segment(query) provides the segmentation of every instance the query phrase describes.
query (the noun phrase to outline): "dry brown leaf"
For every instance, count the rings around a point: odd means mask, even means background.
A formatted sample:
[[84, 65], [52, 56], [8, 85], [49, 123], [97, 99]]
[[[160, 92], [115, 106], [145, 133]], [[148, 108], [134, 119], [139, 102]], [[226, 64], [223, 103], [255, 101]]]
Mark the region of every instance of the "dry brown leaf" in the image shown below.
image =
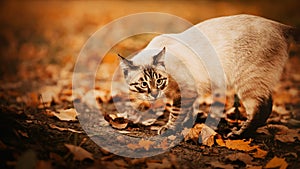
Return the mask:
[[284, 158], [279, 158], [275, 156], [275, 157], [268, 162], [265, 167], [267, 169], [271, 168], [275, 168], [286, 169], [288, 167], [288, 163], [286, 162]]
[[76, 160], [81, 161], [85, 159], [89, 159], [94, 160], [94, 159], [91, 153], [84, 149], [78, 146], [73, 145], [69, 144], [64, 144], [74, 156], [73, 159]]
[[239, 150], [247, 152], [251, 151], [258, 148], [258, 146], [250, 146], [251, 140], [247, 141], [241, 140], [225, 140], [226, 147], [233, 150]]
[[131, 143], [127, 144], [127, 146], [128, 148], [133, 150], [141, 148], [142, 147], [138, 144], [134, 144]]
[[58, 96], [61, 90], [61, 88], [57, 86], [46, 86], [42, 87], [39, 91], [39, 92], [41, 95], [42, 101], [43, 103], [49, 105], [50, 107], [50, 103], [53, 101], [57, 103], [59, 101]]
[[88, 106], [98, 108], [99, 104], [98, 106], [98, 101], [100, 101], [104, 103], [108, 103], [112, 98], [110, 95], [110, 92], [105, 90], [96, 90], [95, 89], [88, 91], [82, 98], [82, 102], [88, 105]]
[[67, 110], [61, 109], [58, 110], [59, 112], [60, 113], [52, 112], [54, 116], [55, 116], [62, 121], [76, 121], [77, 119], [76, 120], [77, 113], [75, 109], [73, 108], [69, 108], [71, 109], [65, 109]]
[[259, 148], [256, 148], [256, 152], [254, 154], [253, 152], [253, 157], [256, 158], [261, 158], [261, 159], [265, 158], [265, 157], [268, 153], [268, 152]]
[[24, 137], [29, 138], [28, 134], [27, 133], [20, 130], [17, 130], [17, 131], [20, 135]]
[[213, 168], [228, 169], [234, 169], [234, 166], [230, 164], [224, 164], [218, 161], [214, 161], [209, 163]]
[[145, 162], [146, 158], [137, 158], [135, 159], [131, 159], [130, 163], [133, 165], [140, 164]]
[[53, 124], [49, 124], [49, 127], [53, 129], [56, 129], [60, 131], [69, 131], [75, 133], [84, 133], [82, 131], [78, 131], [70, 128], [67, 128], [59, 127]]
[[240, 153], [231, 154], [226, 156], [225, 158], [233, 162], [238, 161], [238, 160], [244, 162], [246, 164], [252, 164], [252, 162], [253, 158], [248, 154], [239, 152]]
[[146, 168], [149, 169], [167, 169], [172, 167], [172, 165], [170, 161], [168, 159], [164, 158], [161, 163], [159, 162], [146, 162], [147, 166]]
[[262, 166], [250, 166], [252, 165], [245, 167], [248, 169], [262, 169]]
[[288, 112], [285, 107], [281, 106], [274, 105], [272, 109], [273, 111], [280, 115], [288, 115], [289, 114], [289, 110]]
[[139, 142], [140, 147], [142, 147], [146, 150], [148, 151], [149, 150], [151, 145], [155, 143], [151, 142], [153, 141], [141, 139]]
[[109, 122], [112, 126], [113, 128], [120, 129], [125, 129], [127, 127], [128, 123], [128, 121], [123, 118], [116, 118], [113, 120], [109, 120]]
[[291, 143], [295, 141], [297, 137], [300, 141], [300, 136], [299, 132], [300, 130], [298, 129], [290, 129], [287, 127], [283, 125], [270, 124], [270, 125], [262, 127], [257, 130], [258, 133], [263, 133], [269, 135], [271, 135], [270, 130], [274, 131], [271, 133], [275, 132], [275, 140], [276, 140], [287, 143]]
[[206, 145], [211, 147], [214, 143], [214, 136], [218, 134], [215, 131], [209, 127], [205, 125], [204, 125], [201, 131], [200, 135], [202, 140], [202, 144]]
[[113, 162], [116, 166], [123, 167], [128, 167], [128, 165], [124, 160], [120, 159], [118, 160], [114, 160]]
[[204, 124], [196, 124], [192, 129], [191, 128], [189, 132], [186, 136], [185, 134], [185, 141], [189, 140], [193, 140], [196, 144], [200, 139], [203, 145], [212, 146], [214, 143], [214, 136], [218, 134], [215, 131]]

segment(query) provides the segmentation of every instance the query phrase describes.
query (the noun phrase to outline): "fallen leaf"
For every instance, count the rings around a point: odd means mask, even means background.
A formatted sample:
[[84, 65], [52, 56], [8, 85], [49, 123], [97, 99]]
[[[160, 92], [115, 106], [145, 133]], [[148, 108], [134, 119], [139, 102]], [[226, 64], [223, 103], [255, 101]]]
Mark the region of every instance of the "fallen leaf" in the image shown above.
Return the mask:
[[53, 112], [51, 113], [55, 116], [60, 120], [63, 121], [76, 121], [77, 119], [76, 120], [77, 113], [75, 109], [73, 108], [69, 108], [71, 109], [65, 109], [67, 110], [61, 109], [58, 110], [59, 113]]
[[94, 159], [91, 153], [82, 148], [81, 147], [69, 144], [64, 144], [74, 156], [73, 159], [74, 160], [83, 161], [85, 159], [89, 159], [94, 160]]
[[105, 103], [107, 103], [112, 99], [109, 92], [105, 90], [106, 91], [102, 90], [96, 90], [95, 89], [88, 91], [82, 98], [82, 102], [86, 104], [91, 107], [99, 108], [99, 104], [98, 101]]
[[218, 145], [222, 147], [225, 147], [226, 145], [225, 141], [221, 138], [218, 138], [215, 140]]
[[146, 162], [147, 166], [146, 168], [149, 169], [167, 169], [172, 167], [172, 165], [168, 159], [164, 158], [161, 163], [159, 162], [153, 162], [149, 161], [151, 162]]
[[114, 160], [113, 162], [116, 166], [123, 167], [128, 167], [128, 165], [124, 160], [120, 159], [118, 160]]
[[249, 165], [245, 168], [250, 169], [262, 169], [262, 166], [253, 166]]
[[175, 135], [171, 135], [167, 137], [169, 138], [168, 139], [172, 141], [174, 141], [177, 137]]
[[288, 112], [285, 107], [281, 106], [273, 105], [273, 106], [272, 110], [278, 114], [281, 115], [288, 115], [289, 114], [289, 110]]
[[234, 166], [230, 164], [225, 164], [221, 163], [218, 161], [214, 161], [207, 164], [210, 164], [213, 168], [228, 169], [234, 169]]
[[286, 169], [288, 167], [288, 163], [286, 162], [284, 158], [279, 158], [275, 156], [275, 157], [268, 162], [265, 167], [267, 169], [271, 168], [275, 168]]
[[50, 103], [53, 101], [57, 103], [59, 101], [58, 96], [61, 90], [61, 88], [57, 86], [45, 86], [41, 88], [38, 93], [41, 95], [41, 101], [45, 104], [47, 104], [47, 106], [50, 106]]
[[259, 148], [256, 148], [256, 152], [254, 153], [253, 154], [254, 159], [255, 158], [259, 158], [264, 159], [265, 157], [268, 153], [268, 152]]
[[263, 133], [269, 135], [275, 135], [275, 140], [276, 140], [287, 143], [293, 143], [296, 139], [297, 137], [300, 141], [300, 136], [299, 132], [300, 130], [298, 129], [290, 129], [287, 127], [283, 125], [271, 124], [266, 126], [265, 126], [258, 129], [257, 132], [259, 133]]
[[[203, 144], [211, 147], [214, 143], [214, 136], [218, 135], [217, 134], [214, 130], [209, 127], [205, 125], [204, 126], [202, 129], [200, 134], [202, 143]], [[200, 141], [200, 138], [199, 139]]]
[[131, 143], [127, 144], [127, 146], [128, 148], [133, 150], [141, 148], [142, 147], [138, 144], [134, 144]]
[[49, 127], [53, 129], [56, 129], [60, 131], [68, 131], [76, 133], [84, 133], [82, 131], [78, 131], [70, 128], [65, 128], [59, 127], [53, 124], [49, 124]]
[[212, 146], [214, 143], [214, 136], [218, 134], [212, 129], [204, 124], [196, 124], [192, 129], [191, 128], [189, 132], [185, 137], [185, 141], [189, 140], [193, 140], [196, 144], [198, 142], [204, 144], [202, 145]]
[[244, 162], [246, 164], [252, 164], [252, 162], [253, 158], [248, 154], [239, 152], [240, 153], [231, 154], [226, 156], [225, 158], [228, 160], [232, 162], [239, 161], [237, 160]]
[[123, 118], [116, 118], [113, 120], [109, 120], [109, 122], [112, 126], [113, 128], [120, 129], [125, 129], [127, 127], [128, 123], [128, 121]]
[[145, 162], [146, 158], [138, 158], [134, 159], [131, 159], [130, 163], [133, 165], [135, 165], [140, 164]]
[[251, 151], [258, 148], [258, 146], [250, 146], [251, 140], [247, 141], [241, 140], [225, 140], [226, 147], [233, 150], [239, 150], [247, 152]]
[[22, 136], [28, 138], [29, 137], [27, 133], [20, 130], [17, 130], [18, 133]]
[[153, 141], [141, 139], [139, 142], [140, 147], [142, 147], [146, 150], [148, 151], [149, 150], [151, 145], [155, 143], [151, 142]]

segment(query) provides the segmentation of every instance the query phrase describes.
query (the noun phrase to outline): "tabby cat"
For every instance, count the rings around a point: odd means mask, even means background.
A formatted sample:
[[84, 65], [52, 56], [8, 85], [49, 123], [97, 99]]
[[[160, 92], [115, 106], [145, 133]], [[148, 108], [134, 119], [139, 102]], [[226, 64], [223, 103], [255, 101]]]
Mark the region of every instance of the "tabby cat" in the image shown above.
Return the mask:
[[190, 102], [183, 106], [181, 99], [186, 97], [192, 100], [211, 91], [211, 86], [220, 86], [218, 79], [222, 79], [222, 77], [216, 77], [210, 78], [206, 67], [216, 65], [205, 65], [193, 51], [188, 47], [180, 42], [178, 39], [182, 39], [187, 44], [192, 44], [202, 50], [205, 56], [207, 48], [201, 39], [196, 35], [201, 33], [206, 37], [218, 56], [224, 72], [225, 80], [227, 87], [233, 88], [245, 107], [247, 115], [247, 119], [242, 125], [240, 129], [233, 130], [228, 136], [236, 136], [253, 132], [258, 127], [264, 124], [272, 110], [272, 98], [271, 94], [273, 86], [278, 82], [285, 63], [288, 58], [289, 36], [295, 36], [295, 28], [271, 20], [256, 16], [241, 14], [241, 15], [228, 16], [216, 18], [204, 21], [181, 33], [177, 34], [163, 34], [156, 37], [141, 51], [129, 60], [119, 55], [121, 59], [121, 66], [131, 95], [141, 100], [153, 101], [160, 98], [168, 98], [167, 106], [170, 111], [169, 120], [158, 132], [159, 135], [168, 129], [174, 129], [178, 124], [176, 119], [187, 116], [186, 112], [182, 111], [182, 107], [192, 105]]

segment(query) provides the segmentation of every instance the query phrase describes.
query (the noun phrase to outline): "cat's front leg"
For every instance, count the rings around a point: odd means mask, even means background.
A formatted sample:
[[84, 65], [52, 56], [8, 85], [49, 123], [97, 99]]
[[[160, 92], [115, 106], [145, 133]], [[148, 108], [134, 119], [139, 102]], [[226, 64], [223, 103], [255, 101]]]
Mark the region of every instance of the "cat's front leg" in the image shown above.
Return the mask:
[[183, 116], [181, 110], [181, 108], [175, 107], [171, 107], [169, 111], [170, 111], [168, 122], [158, 130], [158, 134], [160, 135], [167, 131], [168, 130], [170, 130], [168, 129], [175, 131], [178, 126], [179, 124], [180, 126], [181, 120], [180, 120], [181, 118], [179, 117]]
[[[191, 127], [193, 124], [192, 125], [193, 119], [194, 118], [189, 116], [192, 114], [189, 114], [193, 111], [192, 102], [193, 104], [193, 99], [184, 99], [186, 100], [181, 100], [181, 102], [175, 101], [175, 103], [171, 104], [167, 104], [166, 109], [170, 112], [168, 122], [158, 130], [158, 134], [162, 134], [168, 130], [175, 131], [179, 128], [181, 127], [188, 122], [190, 125], [185, 126], [187, 127]], [[188, 120], [192, 120], [191, 122]]]

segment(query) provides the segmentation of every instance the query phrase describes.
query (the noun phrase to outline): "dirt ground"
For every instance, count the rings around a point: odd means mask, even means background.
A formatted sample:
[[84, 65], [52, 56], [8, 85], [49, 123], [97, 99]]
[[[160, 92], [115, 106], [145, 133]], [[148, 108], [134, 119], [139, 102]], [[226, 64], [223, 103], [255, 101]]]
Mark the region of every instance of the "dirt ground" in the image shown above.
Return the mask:
[[[95, 90], [97, 94], [97, 102], [104, 113], [106, 121], [97, 121], [97, 109], [89, 107], [89, 101], [74, 110], [74, 104], [89, 98], [88, 91], [72, 91], [72, 79], [76, 60], [84, 44], [93, 33], [113, 20], [123, 16], [140, 12], [164, 12], [174, 14], [194, 23], [218, 16], [242, 13], [255, 14], [276, 20], [289, 25], [300, 27], [300, 14], [297, 1], [289, 0], [284, 2], [278, 1], [253, 1], [249, 2], [229, 1], [133, 1], [97, 1], [81, 2], [51, 1], [47, 2], [35, 1], [20, 2], [16, 1], [0, 1], [0, 12], [0, 77], [1, 81], [0, 90], [0, 168], [15, 168], [19, 169], [36, 168], [52, 169], [57, 168], [162, 168], [290, 168], [300, 168], [300, 99], [299, 95], [300, 83], [300, 46], [293, 43], [290, 47], [290, 57], [286, 65], [281, 79], [274, 89], [273, 97], [274, 101], [273, 111], [265, 126], [257, 130], [256, 134], [246, 139], [240, 138], [231, 140], [224, 137], [224, 133], [229, 127], [226, 120], [221, 119], [225, 127], [214, 132], [199, 123], [175, 146], [168, 150], [172, 137], [162, 141], [152, 140], [147, 137], [154, 135], [153, 125], [146, 126], [134, 124], [121, 118], [115, 118], [112, 99], [109, 92], [111, 76], [117, 63], [117, 57], [108, 52], [96, 75]], [[121, 144], [125, 146], [118, 151], [129, 150], [133, 153], [139, 151], [161, 151], [162, 153], [151, 157], [133, 158], [117, 155], [96, 144], [98, 135], [106, 135], [107, 146]], [[129, 38], [116, 45], [112, 50], [127, 55], [144, 47], [154, 35], [144, 35]], [[204, 127], [214, 135], [209, 140], [199, 143], [199, 136], [204, 136], [200, 132]], [[125, 136], [144, 137], [139, 142], [129, 142]], [[233, 104], [230, 100], [224, 103], [226, 113], [232, 110]], [[112, 127], [117, 129], [124, 135], [116, 135], [112, 132]], [[88, 64], [93, 68], [95, 60], [89, 60]], [[158, 119], [157, 125], [161, 124], [166, 118]], [[89, 121], [88, 125], [82, 125], [82, 119]], [[214, 103], [205, 100], [206, 107]], [[91, 130], [96, 133], [91, 134]]]

